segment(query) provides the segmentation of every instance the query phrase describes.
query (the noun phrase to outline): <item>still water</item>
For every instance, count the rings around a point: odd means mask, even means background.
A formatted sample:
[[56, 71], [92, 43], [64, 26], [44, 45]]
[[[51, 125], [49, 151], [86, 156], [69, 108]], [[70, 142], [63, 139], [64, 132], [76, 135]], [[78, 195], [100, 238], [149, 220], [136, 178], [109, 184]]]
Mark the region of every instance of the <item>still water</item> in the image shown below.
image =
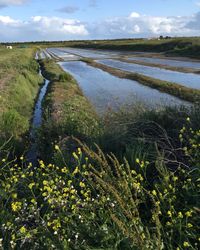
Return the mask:
[[182, 67], [186, 68], [199, 69], [200, 71], [200, 62], [184, 61], [166, 59], [155, 58], [141, 57], [129, 57], [128, 60], [135, 60], [145, 62], [158, 64], [170, 66], [175, 67]]
[[140, 65], [132, 63], [128, 63], [110, 59], [105, 59], [103, 60], [98, 60], [99, 63], [119, 69], [131, 72], [139, 73], [144, 75], [162, 80], [177, 83], [184, 86], [191, 88], [198, 89], [200, 89], [200, 75], [189, 73], [185, 73], [177, 72], [169, 70], [161, 69], [156, 67], [152, 67]]
[[180, 105], [184, 104], [188, 105], [188, 103], [181, 100], [168, 94], [163, 93], [159, 91], [142, 85], [135, 81], [125, 79], [121, 79], [111, 75], [108, 73], [96, 68], [90, 66], [83, 62], [77, 61], [72, 62], [63, 62], [59, 63], [63, 69], [71, 74], [77, 81], [79, 85], [88, 99], [92, 102], [96, 109], [100, 113], [105, 112], [108, 108], [117, 109], [122, 105], [126, 105], [134, 103], [143, 103], [148, 106], [155, 107], [163, 106]]

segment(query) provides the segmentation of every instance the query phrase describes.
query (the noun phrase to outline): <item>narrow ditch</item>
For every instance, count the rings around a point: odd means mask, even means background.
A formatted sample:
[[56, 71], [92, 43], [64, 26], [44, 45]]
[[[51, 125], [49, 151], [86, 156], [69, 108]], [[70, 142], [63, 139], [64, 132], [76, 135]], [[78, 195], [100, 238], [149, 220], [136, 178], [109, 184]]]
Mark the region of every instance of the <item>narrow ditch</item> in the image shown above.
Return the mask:
[[[41, 127], [42, 123], [42, 117], [43, 113], [42, 106], [43, 101], [47, 92], [48, 86], [50, 82], [50, 81], [46, 79], [43, 77], [44, 79], [44, 83], [39, 92], [37, 100], [34, 108], [32, 121], [30, 133], [30, 138], [31, 144], [26, 156], [27, 160], [32, 163], [36, 163], [39, 155], [37, 142], [38, 140], [38, 134], [37, 132], [40, 127]], [[43, 76], [42, 74], [41, 66], [40, 65], [39, 74]]]

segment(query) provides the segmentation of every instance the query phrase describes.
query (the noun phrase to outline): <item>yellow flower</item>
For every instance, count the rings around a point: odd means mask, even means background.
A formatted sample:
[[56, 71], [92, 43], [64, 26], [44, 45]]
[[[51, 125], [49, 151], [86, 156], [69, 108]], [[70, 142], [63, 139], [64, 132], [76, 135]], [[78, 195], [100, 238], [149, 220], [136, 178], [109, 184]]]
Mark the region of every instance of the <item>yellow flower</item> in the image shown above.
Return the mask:
[[59, 220], [58, 219], [54, 219], [56, 220], [53, 220], [52, 224], [54, 225], [53, 228], [54, 231], [57, 231], [60, 227], [61, 229], [61, 224]]
[[76, 192], [75, 188], [74, 190], [73, 188], [70, 192], [71, 194], [75, 194]]
[[73, 152], [73, 157], [77, 160], [79, 160], [79, 158], [75, 152]]
[[36, 204], [36, 200], [35, 199], [31, 199], [31, 203]]
[[63, 173], [67, 173], [68, 172], [66, 167], [65, 167], [61, 169], [62, 174]]
[[48, 181], [44, 180], [43, 183], [44, 186], [48, 185]]
[[178, 218], [181, 218], [182, 220], [183, 216], [182, 212], [178, 212]]
[[168, 211], [167, 214], [169, 217], [172, 217], [172, 212], [170, 211]]
[[186, 217], [192, 217], [192, 211], [190, 211], [192, 210], [188, 211], [185, 213]]
[[78, 148], [78, 154], [81, 155], [82, 153], [81, 148]]
[[26, 232], [26, 228], [23, 226], [22, 226], [19, 231], [20, 231], [21, 234], [25, 234]]
[[6, 162], [6, 159], [2, 159], [2, 162]]
[[54, 146], [55, 150], [59, 151], [60, 149], [58, 145], [55, 145], [55, 148]]
[[27, 186], [31, 189], [32, 189], [35, 184], [36, 183], [31, 183]]
[[192, 228], [194, 226], [190, 223], [188, 223], [187, 226], [188, 228]]
[[175, 177], [174, 175], [173, 180], [175, 183], [178, 179], [178, 177], [176, 176]]
[[189, 247], [190, 245], [186, 240], [183, 244], [184, 247]]
[[187, 120], [189, 123], [190, 121], [190, 117], [187, 117], [186, 121]]
[[78, 167], [76, 167], [73, 173], [73, 175], [77, 174], [79, 171]]
[[83, 182], [79, 182], [81, 183], [79, 184], [81, 188], [85, 188], [85, 184]]
[[12, 210], [15, 212], [19, 211], [21, 209], [22, 205], [22, 203], [20, 202], [13, 202], [11, 205]]
[[136, 164], [137, 162], [139, 165], [140, 161], [138, 157], [136, 160]]
[[157, 194], [156, 190], [153, 190], [152, 193], [155, 197]]
[[23, 155], [22, 157], [21, 155], [20, 160], [22, 160], [23, 162], [24, 158]]

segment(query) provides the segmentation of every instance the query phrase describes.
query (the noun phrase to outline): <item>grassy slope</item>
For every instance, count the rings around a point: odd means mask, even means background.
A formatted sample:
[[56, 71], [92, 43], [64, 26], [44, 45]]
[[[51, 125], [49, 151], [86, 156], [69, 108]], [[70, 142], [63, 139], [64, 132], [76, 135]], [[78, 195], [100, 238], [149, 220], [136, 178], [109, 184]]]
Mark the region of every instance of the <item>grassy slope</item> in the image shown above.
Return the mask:
[[58, 64], [51, 60], [42, 60], [41, 63], [43, 70], [43, 75], [51, 81], [47, 96], [46, 96], [44, 104], [46, 111], [46, 118], [44, 123], [43, 130], [45, 140], [43, 145], [47, 146], [46, 141], [51, 143], [60, 138], [60, 140], [69, 136], [75, 136], [81, 139], [91, 139], [95, 137], [99, 132], [98, 118], [92, 106], [88, 100], [83, 94], [76, 81], [68, 74], [64, 72]]
[[7, 50], [1, 47], [0, 52], [1, 55], [0, 60], [0, 88], [1, 92], [0, 99], [0, 137], [2, 142], [3, 142], [12, 136], [19, 141], [24, 133], [25, 134], [29, 129], [32, 112], [34, 104], [40, 85], [43, 81], [41, 77], [38, 74], [38, 65], [34, 59], [34, 49], [19, 49]]

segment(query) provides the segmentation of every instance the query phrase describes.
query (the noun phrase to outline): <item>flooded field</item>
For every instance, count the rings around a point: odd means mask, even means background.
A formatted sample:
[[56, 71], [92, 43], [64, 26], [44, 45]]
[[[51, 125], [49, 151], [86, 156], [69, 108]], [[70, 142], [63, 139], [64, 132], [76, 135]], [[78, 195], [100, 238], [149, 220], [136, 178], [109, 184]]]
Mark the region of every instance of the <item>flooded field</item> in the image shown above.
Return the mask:
[[84, 93], [94, 105], [98, 112], [102, 112], [109, 108], [113, 108], [116, 109], [122, 105], [126, 105], [134, 103], [143, 103], [146, 105], [153, 107], [176, 105], [189, 104], [181, 100], [168, 94], [162, 93], [157, 90], [144, 86], [135, 81], [124, 79], [120, 79], [105, 72], [101, 70], [87, 65], [86, 63], [77, 61], [78, 62], [65, 62], [59, 63], [65, 71], [69, 72], [76, 79]]
[[47, 53], [48, 51], [49, 53], [57, 56], [62, 59], [66, 61], [71, 60], [78, 60], [82, 57], [76, 55], [65, 52], [62, 51], [62, 50], [54, 48], [50, 48], [52, 49], [47, 49]]
[[149, 57], [134, 57], [136, 56], [127, 58], [129, 60], [135, 60], [144, 62], [153, 63], [160, 65], [165, 65], [175, 67], [180, 67], [196, 69], [200, 69], [200, 62], [186, 61], [171, 59], [164, 59]]
[[144, 75], [162, 80], [177, 83], [184, 86], [191, 88], [198, 89], [200, 89], [200, 75], [195, 74], [191, 73], [184, 73], [172, 71], [171, 70], [161, 69], [156, 67], [152, 67], [140, 65], [132, 63], [128, 63], [110, 59], [107, 59], [103, 60], [98, 60], [99, 63], [119, 69], [131, 72], [139, 73]]
[[81, 57], [88, 57], [94, 59], [96, 59], [107, 58], [112, 57], [116, 55], [112, 53], [105, 53], [97, 51], [87, 50], [83, 49], [65, 48], [57, 48], [53, 49], [49, 49], [50, 52], [54, 53], [62, 58], [65, 58], [67, 56], [72, 56], [72, 55], [77, 57], [77, 59]]
[[73, 55], [79, 57], [87, 57], [92, 59], [111, 58], [118, 58], [124, 56], [136, 56], [140, 54], [144, 55], [148, 55], [150, 53], [144, 52], [139, 52], [121, 51], [102, 50], [86, 49], [68, 48], [49, 48], [48, 51], [56, 54], [60, 56], [60, 57], [64, 59], [67, 55]]

